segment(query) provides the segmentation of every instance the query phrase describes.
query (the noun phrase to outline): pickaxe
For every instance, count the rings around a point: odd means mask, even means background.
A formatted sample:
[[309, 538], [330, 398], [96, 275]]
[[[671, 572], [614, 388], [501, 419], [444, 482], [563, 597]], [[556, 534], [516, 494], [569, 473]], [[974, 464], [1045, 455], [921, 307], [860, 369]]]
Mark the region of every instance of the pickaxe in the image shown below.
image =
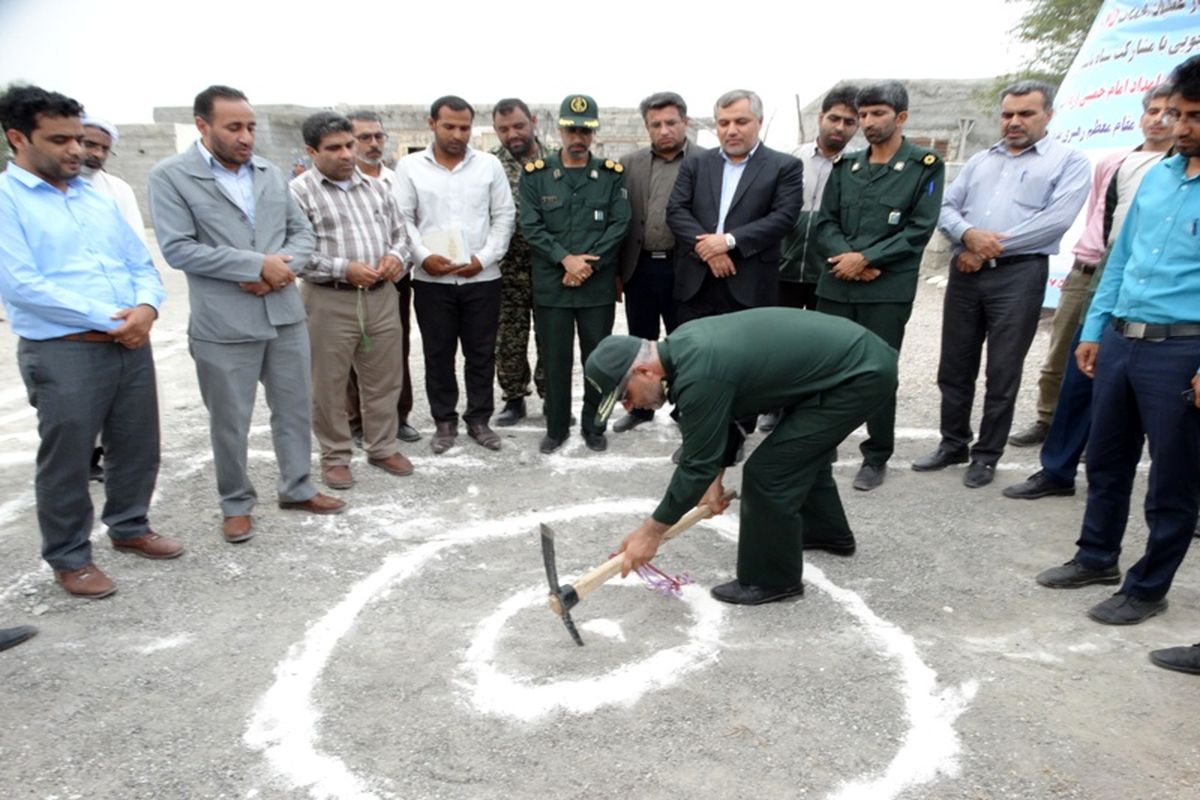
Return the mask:
[[[586, 596], [620, 572], [624, 554], [618, 554], [579, 578], [574, 584], [559, 585], [555, 557], [554, 532], [544, 522], [540, 527], [543, 559], [550, 588], [549, 607], [556, 614], [560, 616], [574, 641], [581, 647], [584, 643], [570, 615], [570, 610]], [[701, 504], [689, 511], [664, 533], [663, 541], [674, 538], [697, 523], [712, 516], [713, 512], [707, 505]], [[736, 490], [727, 490], [721, 499], [727, 503], [737, 496]]]

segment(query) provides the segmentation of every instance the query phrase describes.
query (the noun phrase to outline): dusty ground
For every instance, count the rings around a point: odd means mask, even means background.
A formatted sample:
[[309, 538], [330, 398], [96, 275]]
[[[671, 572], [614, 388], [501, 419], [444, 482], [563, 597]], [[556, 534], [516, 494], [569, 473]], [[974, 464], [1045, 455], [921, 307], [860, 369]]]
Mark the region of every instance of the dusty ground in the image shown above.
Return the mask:
[[[661, 596], [634, 583], [605, 586], [575, 610], [588, 646], [578, 649], [542, 603], [545, 587], [535, 529], [544, 520], [557, 530], [560, 571], [568, 578], [601, 561], [665, 488], [676, 434], [666, 422], [611, 437], [607, 455], [591, 454], [576, 436], [560, 455], [538, 455], [541, 417], [508, 431], [500, 454], [464, 442], [442, 458], [430, 455], [427, 440], [404, 447], [418, 471], [398, 480], [357, 462], [348, 514], [323, 520], [280, 511], [270, 502], [275, 473], [264, 409], [252, 434], [253, 472], [261, 497], [254, 540], [236, 548], [221, 541], [206, 423], [184, 337], [187, 304], [180, 274], [166, 271], [170, 298], [154, 337], [162, 398], [163, 464], [153, 514], [155, 528], [186, 540], [186, 556], [163, 564], [115, 554], [97, 529], [95, 559], [121, 587], [113, 598], [91, 603], [64, 595], [40, 561], [31, 483], [37, 439], [6, 324], [0, 328], [0, 624], [37, 623], [41, 636], [0, 656], [0, 796], [7, 798], [485, 798], [726, 796], [840, 798], [1188, 798], [1200, 796], [1199, 679], [1158, 670], [1146, 660], [1148, 649], [1200, 640], [1200, 567], [1191, 559], [1177, 576], [1169, 613], [1127, 630], [1098, 626], [1083, 615], [1109, 588], [1054, 593], [1035, 586], [1033, 574], [1070, 557], [1084, 498], [1018, 502], [1001, 498], [999, 489], [1036, 469], [1036, 453], [1010, 450], [994, 485], [974, 492], [961, 487], [962, 468], [918, 476], [907, 465], [935, 445], [937, 394], [934, 387], [941, 289], [923, 284], [903, 358], [899, 424], [906, 430], [886, 485], [868, 496], [851, 491], [855, 442], [843, 446], [837, 472], [861, 548], [855, 558], [811, 557], [803, 600], [755, 609], [721, 607], [705, 589], [729, 578], [734, 562], [737, 509], [665, 546], [658, 565], [695, 580], [682, 599]], [[1047, 341], [1043, 330], [1031, 355], [1017, 424], [1032, 415], [1033, 376]], [[1131, 520], [1127, 563], [1143, 547], [1145, 525]], [[427, 434], [432, 427], [420, 398], [414, 420]]]

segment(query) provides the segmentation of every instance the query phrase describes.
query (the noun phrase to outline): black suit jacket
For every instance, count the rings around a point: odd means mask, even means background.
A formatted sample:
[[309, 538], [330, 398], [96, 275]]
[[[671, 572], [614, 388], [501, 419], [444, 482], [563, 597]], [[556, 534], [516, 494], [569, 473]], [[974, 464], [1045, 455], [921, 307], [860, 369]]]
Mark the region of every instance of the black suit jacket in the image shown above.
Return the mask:
[[[780, 242], [793, 228], [803, 201], [803, 168], [799, 159], [761, 144], [747, 164], [726, 217], [724, 231], [736, 237], [736, 248], [729, 254], [736, 266], [736, 274], [726, 279], [734, 299], [748, 307], [775, 305], [778, 297]], [[686, 159], [681, 168], [668, 204], [667, 223], [676, 237], [675, 299], [683, 303], [692, 298], [699, 290], [709, 267], [695, 255], [693, 247], [697, 235], [715, 233], [719, 217], [721, 192], [725, 162], [718, 148]]]

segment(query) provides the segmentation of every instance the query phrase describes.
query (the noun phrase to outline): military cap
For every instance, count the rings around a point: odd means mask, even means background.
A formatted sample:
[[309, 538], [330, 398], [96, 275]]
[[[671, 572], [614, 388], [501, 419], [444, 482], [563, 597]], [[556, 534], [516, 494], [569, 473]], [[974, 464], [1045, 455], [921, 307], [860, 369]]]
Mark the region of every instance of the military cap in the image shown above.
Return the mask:
[[587, 381], [600, 392], [601, 398], [595, 420], [597, 425], [603, 426], [612, 412], [617, 402], [624, 394], [630, 375], [630, 371], [643, 343], [641, 338], [622, 335], [610, 335], [604, 339], [594, 348], [585, 365], [585, 376]]
[[597, 129], [599, 125], [597, 105], [592, 97], [580, 94], [567, 96], [561, 103], [558, 124], [560, 128], [575, 127]]

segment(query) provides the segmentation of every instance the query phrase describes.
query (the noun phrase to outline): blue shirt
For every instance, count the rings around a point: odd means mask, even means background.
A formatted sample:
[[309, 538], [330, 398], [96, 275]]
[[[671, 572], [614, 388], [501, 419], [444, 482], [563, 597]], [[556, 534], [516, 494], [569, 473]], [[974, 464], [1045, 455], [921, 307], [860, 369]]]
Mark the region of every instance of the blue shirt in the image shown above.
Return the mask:
[[1003, 256], [1058, 253], [1061, 239], [1082, 208], [1090, 188], [1091, 167], [1087, 156], [1046, 136], [1019, 153], [1013, 154], [1003, 141], [973, 156], [945, 192], [940, 212], [939, 227], [957, 246], [954, 251], [960, 252], [963, 233], [972, 228], [1005, 233]]
[[201, 140], [197, 140], [197, 147], [204, 161], [210, 166], [217, 184], [243, 212], [249, 221], [250, 227], [254, 228], [255, 218], [254, 169], [251, 162], [244, 163], [235, 171], [231, 171], [218, 161], [204, 145]]
[[1110, 254], [1083, 328], [1081, 341], [1097, 342], [1112, 317], [1153, 324], [1200, 323], [1200, 176], [1186, 177], [1187, 158], [1178, 154], [1155, 165], [1145, 176]]
[[77, 177], [70, 180], [65, 193], [10, 161], [7, 170], [0, 174], [0, 290], [15, 334], [27, 339], [44, 340], [84, 331], [110, 331], [124, 322], [111, 318], [117, 311], [143, 304], [157, 309], [166, 295], [160, 277], [145, 246], [122, 217], [114, 202]]
[[760, 140], [741, 162], [733, 162], [725, 152], [721, 149], [720, 154], [724, 162], [718, 222], [715, 233], [724, 233], [724, 226], [726, 217], [730, 208], [738, 186], [747, 165], [755, 154], [761, 143]]

